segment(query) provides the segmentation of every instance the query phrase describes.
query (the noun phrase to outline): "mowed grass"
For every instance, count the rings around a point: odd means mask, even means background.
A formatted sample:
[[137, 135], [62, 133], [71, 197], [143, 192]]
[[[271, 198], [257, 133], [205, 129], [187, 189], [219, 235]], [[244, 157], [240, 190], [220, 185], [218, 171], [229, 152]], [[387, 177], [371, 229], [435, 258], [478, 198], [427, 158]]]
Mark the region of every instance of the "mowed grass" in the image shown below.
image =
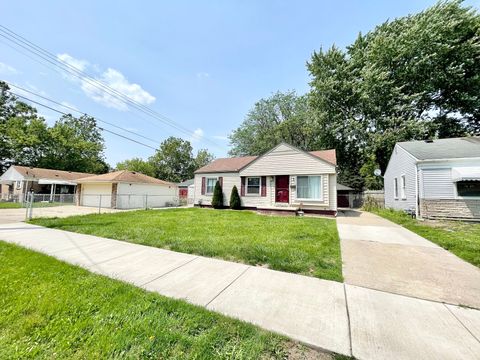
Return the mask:
[[450, 251], [459, 257], [480, 268], [480, 224], [478, 223], [455, 221], [432, 220], [420, 221], [412, 218], [408, 215], [402, 212], [389, 209], [382, 209], [374, 211], [375, 213], [393, 222], [403, 226], [408, 229]]
[[156, 294], [147, 292], [131, 285], [97, 275], [47, 256], [0, 241], [0, 359], [95, 359], [106, 358], [185, 359], [293, 359], [312, 358], [332, 359], [330, 355], [313, 351], [279, 336], [242, 322], [219, 315], [181, 301], [169, 299]]
[[272, 269], [307, 275], [330, 280], [342, 281], [340, 246], [335, 220], [322, 218], [283, 216], [270, 216], [260, 215], [250, 211], [237, 211], [190, 208], [188, 209], [146, 210], [100, 215], [96, 214], [63, 218], [32, 220], [36, 224], [53, 228], [117, 239], [181, 252], [213, 257], [255, 265], [264, 266]]
[[22, 207], [21, 203], [15, 202], [0, 202], [0, 209], [11, 209], [20, 208]]

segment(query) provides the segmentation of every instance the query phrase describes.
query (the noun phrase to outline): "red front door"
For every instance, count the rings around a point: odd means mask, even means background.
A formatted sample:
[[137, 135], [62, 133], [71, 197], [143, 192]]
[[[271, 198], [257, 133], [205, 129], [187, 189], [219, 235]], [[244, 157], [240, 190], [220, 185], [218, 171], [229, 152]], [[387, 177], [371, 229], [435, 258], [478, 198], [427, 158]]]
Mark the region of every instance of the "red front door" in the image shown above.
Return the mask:
[[276, 176], [276, 194], [275, 201], [277, 202], [288, 203], [289, 201], [289, 177], [288, 175], [286, 176]]

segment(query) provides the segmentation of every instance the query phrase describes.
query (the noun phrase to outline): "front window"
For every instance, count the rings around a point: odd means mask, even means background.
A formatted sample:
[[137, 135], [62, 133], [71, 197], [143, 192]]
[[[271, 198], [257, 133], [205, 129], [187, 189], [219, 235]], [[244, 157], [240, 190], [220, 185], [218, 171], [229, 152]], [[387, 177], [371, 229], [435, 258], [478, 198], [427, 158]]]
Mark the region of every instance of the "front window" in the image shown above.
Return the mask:
[[406, 179], [405, 175], [402, 175], [401, 180], [401, 195], [402, 199], [406, 199]]
[[322, 200], [321, 181], [321, 176], [297, 176], [297, 198], [301, 199]]
[[247, 194], [257, 195], [260, 194], [260, 177], [248, 177], [247, 180]]
[[480, 197], [480, 181], [460, 181], [458, 182], [457, 183], [457, 192], [459, 196], [466, 197]]
[[206, 194], [213, 194], [215, 185], [217, 181], [217, 178], [207, 178], [206, 181]]
[[21, 181], [16, 181], [16, 189], [21, 189]]

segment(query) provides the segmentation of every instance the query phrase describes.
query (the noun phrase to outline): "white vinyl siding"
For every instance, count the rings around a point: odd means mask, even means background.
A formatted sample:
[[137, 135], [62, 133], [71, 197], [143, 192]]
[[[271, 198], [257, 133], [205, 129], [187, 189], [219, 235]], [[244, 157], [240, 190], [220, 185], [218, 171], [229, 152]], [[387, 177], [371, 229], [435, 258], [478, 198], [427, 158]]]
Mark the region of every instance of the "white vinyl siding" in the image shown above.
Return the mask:
[[439, 169], [431, 168], [426, 168], [421, 170], [422, 188], [423, 199], [455, 199], [455, 190], [451, 175], [451, 168], [437, 168]]
[[231, 193], [233, 186], [236, 184], [239, 194], [241, 190], [240, 183], [240, 178], [237, 173], [208, 173], [206, 174], [195, 174], [194, 183], [194, 188], [193, 203], [198, 204], [200, 200], [204, 205], [211, 205], [213, 190], [211, 195], [206, 193], [202, 195], [202, 178], [205, 177], [205, 193], [207, 190], [207, 179], [211, 178], [215, 179], [215, 183], [219, 176], [223, 178], [222, 182], [223, 182], [222, 188], [224, 197], [224, 205], [228, 206]]
[[[415, 183], [416, 179], [416, 159], [400, 146], [396, 145], [393, 151], [387, 168], [385, 172], [384, 179], [385, 205], [388, 208], [392, 208], [400, 210], [410, 210], [416, 208], [416, 187]], [[405, 181], [404, 192], [404, 196], [402, 193], [402, 176], [404, 176]], [[397, 191], [395, 191], [395, 182], [396, 184]]]
[[283, 175], [295, 175], [332, 174], [336, 173], [335, 165], [329, 163], [302, 151], [297, 150], [287, 145], [282, 144], [263, 156], [254, 161], [240, 172], [242, 176], [260, 176]]

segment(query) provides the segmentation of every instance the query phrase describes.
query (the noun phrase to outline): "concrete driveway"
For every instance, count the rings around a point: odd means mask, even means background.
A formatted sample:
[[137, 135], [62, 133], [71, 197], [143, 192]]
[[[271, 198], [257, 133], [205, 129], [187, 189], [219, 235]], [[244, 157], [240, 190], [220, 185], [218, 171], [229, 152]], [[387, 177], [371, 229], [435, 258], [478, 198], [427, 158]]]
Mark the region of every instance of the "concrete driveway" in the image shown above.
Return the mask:
[[344, 279], [347, 284], [355, 285], [383, 291], [451, 304], [463, 305], [480, 309], [480, 269], [468, 263], [433, 243], [400, 226], [380, 217], [370, 213], [357, 211], [345, 211], [340, 213], [337, 222], [341, 243]]
[[[33, 217], [66, 217], [76, 215], [83, 215], [95, 213], [98, 213], [98, 208], [93, 207], [89, 207], [69, 205], [64, 206], [46, 207], [34, 207], [32, 213]], [[0, 224], [17, 223], [25, 220], [26, 212], [26, 208], [21, 208], [19, 209], [0, 209]], [[101, 209], [102, 213], [123, 211], [121, 210], [107, 209]]]

